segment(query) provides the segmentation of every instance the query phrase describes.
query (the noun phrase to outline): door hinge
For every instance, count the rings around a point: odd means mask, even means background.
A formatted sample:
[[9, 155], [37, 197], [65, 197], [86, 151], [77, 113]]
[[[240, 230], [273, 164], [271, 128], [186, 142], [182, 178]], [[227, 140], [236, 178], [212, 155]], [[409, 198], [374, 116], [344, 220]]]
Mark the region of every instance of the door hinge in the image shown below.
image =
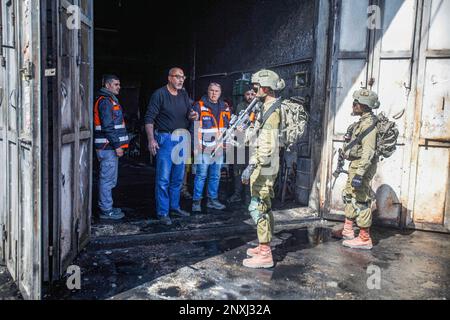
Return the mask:
[[6, 226], [3, 224], [2, 223], [0, 230], [0, 238], [2, 242], [6, 242], [7, 241], [7, 237]]
[[23, 80], [29, 81], [33, 79], [34, 79], [34, 65], [30, 60], [20, 71], [22, 75]]
[[51, 258], [53, 255], [53, 246], [49, 246], [48, 250], [48, 254]]
[[1, 67], [6, 67], [6, 58], [4, 56], [0, 56], [0, 63]]

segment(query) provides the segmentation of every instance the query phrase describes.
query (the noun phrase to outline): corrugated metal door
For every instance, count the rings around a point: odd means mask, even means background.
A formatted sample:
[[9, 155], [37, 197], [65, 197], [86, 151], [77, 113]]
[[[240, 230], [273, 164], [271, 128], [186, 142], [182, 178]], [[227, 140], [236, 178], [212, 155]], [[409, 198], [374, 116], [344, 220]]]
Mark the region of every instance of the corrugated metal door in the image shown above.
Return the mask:
[[5, 100], [4, 119], [6, 128], [5, 145], [6, 180], [5, 223], [5, 257], [7, 266], [12, 276], [16, 281], [24, 297], [28, 299], [39, 299], [41, 292], [41, 242], [40, 177], [40, 107], [39, 82], [34, 75], [39, 72], [39, 66], [34, 63], [39, 60], [39, 10], [38, 1], [30, 0], [1, 2], [4, 26], [3, 48], [5, 68]]
[[421, 38], [420, 44], [417, 89], [417, 100], [414, 121], [416, 125], [413, 131], [414, 141], [410, 161], [411, 165], [410, 194], [408, 205], [409, 210], [406, 221], [407, 226], [411, 228], [449, 232], [450, 208], [450, 80], [450, 0], [428, 0], [423, 2], [423, 13], [421, 26], [419, 30]]
[[351, 107], [353, 102], [352, 95], [353, 91], [367, 85], [368, 75], [370, 68], [370, 59], [369, 54], [371, 46], [370, 37], [371, 33], [367, 26], [367, 9], [370, 4], [368, 0], [344, 0], [335, 2], [334, 13], [334, 31], [335, 37], [332, 50], [331, 79], [332, 84], [329, 89], [330, 97], [330, 107], [328, 111], [327, 132], [328, 142], [326, 146], [325, 157], [333, 155], [332, 162], [329, 162], [327, 169], [327, 178], [321, 180], [329, 182], [322, 184], [322, 194], [326, 194], [326, 202], [322, 201], [323, 216], [327, 218], [341, 218], [344, 207], [341, 194], [346, 181], [346, 176], [342, 175], [335, 181], [331, 180], [332, 169], [336, 167], [339, 149], [343, 147], [344, 136], [349, 125], [357, 120], [351, 116], [352, 111]]
[[[57, 3], [59, 7], [58, 38], [58, 99], [59, 105], [57, 142], [55, 142], [57, 157], [57, 171], [58, 201], [54, 216], [54, 257], [53, 278], [58, 279], [78, 254], [88, 242], [90, 237], [92, 168], [92, 148], [93, 128], [92, 121], [93, 95], [92, 91], [93, 75], [93, 38], [92, 25], [93, 1], [85, 0], [71, 2], [62, 0]], [[80, 28], [69, 28], [68, 21], [74, 17], [70, 12], [73, 5], [81, 9], [80, 15], [81, 19]]]

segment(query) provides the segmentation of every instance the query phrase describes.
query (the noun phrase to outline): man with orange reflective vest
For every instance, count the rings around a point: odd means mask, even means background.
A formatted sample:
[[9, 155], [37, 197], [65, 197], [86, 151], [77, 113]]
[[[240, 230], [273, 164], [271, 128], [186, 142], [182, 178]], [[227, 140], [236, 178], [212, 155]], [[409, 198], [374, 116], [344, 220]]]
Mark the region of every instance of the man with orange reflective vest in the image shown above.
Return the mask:
[[98, 204], [100, 211], [100, 219], [117, 220], [123, 219], [124, 215], [121, 209], [113, 207], [112, 189], [117, 186], [119, 158], [124, 155], [124, 150], [128, 148], [129, 139], [125, 124], [123, 111], [117, 98], [120, 92], [120, 81], [118, 77], [113, 75], [105, 75], [103, 79], [103, 88], [99, 90], [95, 100], [94, 113], [95, 135], [95, 148], [100, 165], [99, 178], [99, 200]]
[[228, 105], [224, 101], [220, 99], [222, 92], [221, 85], [216, 83], [210, 83], [208, 90], [208, 95], [201, 98], [199, 102], [195, 104], [193, 108], [195, 112], [199, 114], [199, 121], [195, 123], [194, 138], [194, 146], [196, 173], [194, 184], [193, 205], [192, 210], [193, 214], [202, 212], [201, 205], [205, 184], [208, 179], [208, 197], [207, 208], [217, 210], [223, 210], [227, 207], [219, 202], [218, 196], [221, 173], [221, 169], [223, 164], [223, 152], [217, 152], [214, 158], [212, 155], [219, 137], [228, 128], [231, 116], [231, 111]]

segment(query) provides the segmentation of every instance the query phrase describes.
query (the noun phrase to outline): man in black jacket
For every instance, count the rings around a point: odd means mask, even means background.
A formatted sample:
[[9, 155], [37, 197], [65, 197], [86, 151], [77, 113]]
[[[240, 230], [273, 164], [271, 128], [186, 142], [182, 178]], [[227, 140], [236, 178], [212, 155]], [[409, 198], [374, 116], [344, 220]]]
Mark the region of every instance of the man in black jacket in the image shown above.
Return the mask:
[[99, 200], [100, 218], [111, 220], [120, 220], [125, 216], [120, 209], [113, 207], [112, 189], [116, 187], [118, 176], [118, 168], [119, 158], [124, 155], [124, 150], [128, 148], [129, 137], [125, 125], [123, 111], [116, 96], [120, 93], [120, 81], [118, 77], [113, 75], [106, 75], [103, 79], [103, 87], [97, 94], [94, 109], [95, 137], [95, 147], [98, 159], [100, 163], [99, 184]]

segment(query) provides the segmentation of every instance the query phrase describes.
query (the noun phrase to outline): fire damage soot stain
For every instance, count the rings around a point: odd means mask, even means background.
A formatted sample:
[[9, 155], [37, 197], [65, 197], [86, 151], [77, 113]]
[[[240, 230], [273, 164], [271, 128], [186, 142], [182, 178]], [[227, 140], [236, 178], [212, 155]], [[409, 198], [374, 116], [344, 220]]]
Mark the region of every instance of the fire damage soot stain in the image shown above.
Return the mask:
[[158, 294], [165, 297], [176, 298], [181, 297], [181, 289], [178, 287], [169, 287], [167, 288], [159, 289]]

